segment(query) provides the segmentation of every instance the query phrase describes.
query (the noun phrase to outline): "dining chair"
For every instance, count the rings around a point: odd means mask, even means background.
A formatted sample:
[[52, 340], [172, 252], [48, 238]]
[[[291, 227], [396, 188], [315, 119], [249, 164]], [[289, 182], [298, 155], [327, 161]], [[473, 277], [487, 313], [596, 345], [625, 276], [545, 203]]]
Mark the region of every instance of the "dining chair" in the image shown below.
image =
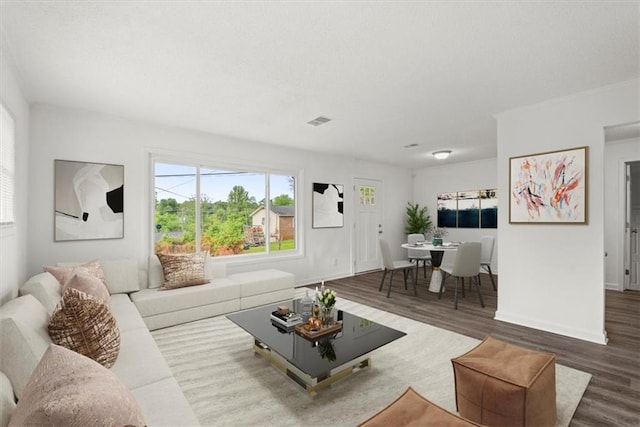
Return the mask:
[[[407, 290], [407, 276], [413, 274], [412, 270], [415, 264], [407, 260], [402, 260], [394, 261], [391, 254], [387, 240], [380, 239], [379, 243], [383, 260], [384, 271], [381, 283], [378, 291], [382, 291], [385, 279], [388, 272], [391, 272], [389, 282], [389, 286], [387, 294], [387, 298], [389, 298], [391, 290], [394, 271], [401, 270], [403, 271], [404, 285]], [[417, 289], [414, 281], [412, 280], [414, 288], [414, 293], [417, 297]]]
[[[495, 240], [494, 236], [481, 236], [481, 251], [480, 266], [479, 273], [488, 273], [490, 277], [494, 291], [497, 291], [495, 280], [491, 268], [491, 264], [494, 250]], [[480, 276], [478, 276], [478, 281], [480, 281]]]
[[[419, 269], [420, 261], [423, 265], [423, 271], [425, 280], [427, 276], [427, 263], [431, 264], [431, 257], [429, 253], [425, 251], [413, 249], [408, 249], [408, 255], [409, 261], [416, 263], [416, 276]], [[413, 234], [409, 234], [407, 240], [407, 244], [414, 245], [425, 240], [424, 234], [415, 233]]]
[[462, 284], [462, 291], [465, 298], [464, 279], [469, 278], [475, 285], [480, 301], [482, 307], [485, 307], [480, 289], [478, 277], [479, 276], [481, 249], [481, 242], [467, 242], [460, 245], [457, 250], [453, 266], [441, 266], [442, 275], [442, 279], [438, 298], [441, 298], [445, 285], [445, 281], [448, 276], [452, 276], [456, 278], [454, 293], [454, 308], [457, 309], [458, 305], [458, 288], [460, 281]]

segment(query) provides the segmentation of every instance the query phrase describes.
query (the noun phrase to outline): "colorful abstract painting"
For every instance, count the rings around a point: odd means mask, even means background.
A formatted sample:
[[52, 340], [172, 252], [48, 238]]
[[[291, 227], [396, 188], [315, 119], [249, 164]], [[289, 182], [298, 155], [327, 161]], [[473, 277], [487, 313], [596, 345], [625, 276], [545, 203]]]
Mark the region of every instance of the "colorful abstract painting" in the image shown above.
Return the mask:
[[587, 224], [587, 198], [588, 146], [510, 158], [510, 223], [554, 223]]

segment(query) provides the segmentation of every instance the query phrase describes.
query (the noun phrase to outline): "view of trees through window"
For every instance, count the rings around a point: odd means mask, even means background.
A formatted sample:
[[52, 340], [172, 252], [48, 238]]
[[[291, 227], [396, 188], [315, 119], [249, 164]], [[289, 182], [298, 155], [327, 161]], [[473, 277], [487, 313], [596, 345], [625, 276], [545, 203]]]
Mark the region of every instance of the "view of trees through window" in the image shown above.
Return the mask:
[[259, 172], [224, 170], [202, 166], [173, 164], [156, 162], [154, 166], [155, 184], [155, 232], [154, 237], [155, 251], [165, 253], [192, 253], [199, 247], [201, 251], [207, 251], [213, 256], [220, 256], [253, 253], [268, 253], [295, 249], [295, 176]]

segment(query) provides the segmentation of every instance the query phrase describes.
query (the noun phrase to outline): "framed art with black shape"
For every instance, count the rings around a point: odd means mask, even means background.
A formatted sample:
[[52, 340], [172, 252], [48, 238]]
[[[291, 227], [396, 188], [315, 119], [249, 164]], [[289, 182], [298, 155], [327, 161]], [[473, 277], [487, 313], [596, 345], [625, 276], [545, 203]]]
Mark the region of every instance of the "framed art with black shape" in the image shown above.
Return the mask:
[[514, 224], [587, 224], [588, 218], [588, 146], [580, 147], [514, 157], [510, 157], [509, 172], [510, 204], [509, 202], [509, 223]]
[[62, 160], [55, 160], [54, 171], [54, 201], [55, 205], [54, 224], [54, 241], [90, 240], [95, 239], [116, 239], [124, 237], [124, 223], [123, 219], [124, 209], [124, 165]]
[[344, 186], [340, 184], [313, 183], [312, 212], [312, 228], [331, 228], [344, 226]]

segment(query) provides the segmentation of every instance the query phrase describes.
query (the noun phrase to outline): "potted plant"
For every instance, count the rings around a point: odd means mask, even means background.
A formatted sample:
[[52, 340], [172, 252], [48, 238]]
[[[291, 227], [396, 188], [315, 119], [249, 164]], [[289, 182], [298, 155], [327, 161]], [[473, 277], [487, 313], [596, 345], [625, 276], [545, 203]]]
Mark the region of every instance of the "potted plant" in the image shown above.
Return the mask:
[[408, 202], [406, 210], [407, 219], [406, 220], [405, 233], [410, 234], [424, 234], [429, 232], [432, 226], [432, 222], [428, 213], [428, 209], [426, 206], [421, 208], [419, 204], [416, 203], [415, 205], [410, 202]]

